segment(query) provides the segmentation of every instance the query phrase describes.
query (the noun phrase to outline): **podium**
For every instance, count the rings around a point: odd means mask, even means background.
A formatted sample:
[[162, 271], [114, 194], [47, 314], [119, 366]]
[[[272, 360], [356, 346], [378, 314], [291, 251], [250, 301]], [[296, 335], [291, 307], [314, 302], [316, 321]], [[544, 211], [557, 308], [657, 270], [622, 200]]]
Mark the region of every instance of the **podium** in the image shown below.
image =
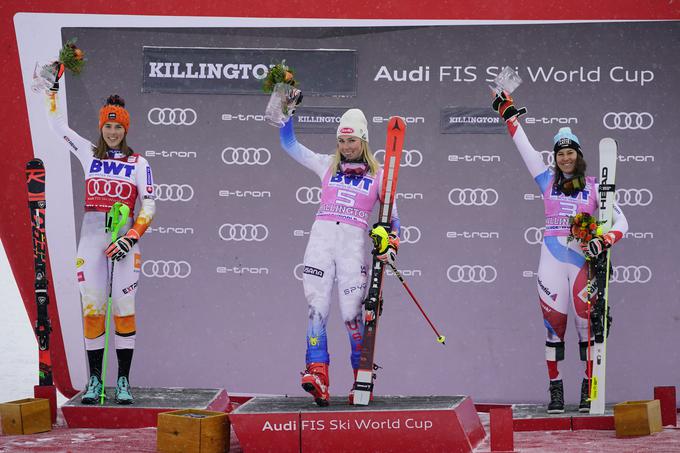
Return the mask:
[[229, 396], [224, 389], [163, 388], [145, 388], [133, 387], [134, 405], [120, 405], [115, 403], [114, 396], [115, 389], [106, 387], [107, 398], [103, 405], [83, 405], [80, 401], [83, 392], [79, 393], [61, 407], [63, 414], [69, 428], [131, 428], [156, 427], [159, 413], [183, 409], [199, 409], [220, 412], [229, 412], [232, 408]]
[[343, 452], [370, 451], [393, 452], [413, 451], [426, 452], [454, 452], [469, 453], [483, 440], [486, 434], [471, 399], [466, 396], [440, 396], [418, 397], [390, 396], [376, 397], [366, 406], [348, 405], [347, 400], [331, 399], [330, 406], [322, 408], [315, 405], [310, 397], [255, 397], [239, 407], [230, 414], [230, 420], [244, 452]]

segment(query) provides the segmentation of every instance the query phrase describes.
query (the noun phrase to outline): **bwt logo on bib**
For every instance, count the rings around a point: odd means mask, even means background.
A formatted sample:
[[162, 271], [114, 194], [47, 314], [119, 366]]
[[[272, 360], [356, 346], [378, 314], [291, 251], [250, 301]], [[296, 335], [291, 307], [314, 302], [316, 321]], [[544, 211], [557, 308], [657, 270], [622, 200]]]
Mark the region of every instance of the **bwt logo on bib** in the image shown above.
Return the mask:
[[124, 176], [128, 178], [130, 177], [134, 169], [134, 165], [130, 165], [120, 162], [108, 160], [103, 161], [99, 160], [93, 160], [89, 172], [92, 173], [102, 173], [108, 175], [115, 175], [117, 176], [124, 172]]
[[371, 186], [374, 180], [370, 178], [365, 176], [361, 177], [355, 177], [351, 176], [338, 172], [330, 178], [329, 182], [329, 186], [334, 187], [352, 187], [363, 193], [368, 194]]

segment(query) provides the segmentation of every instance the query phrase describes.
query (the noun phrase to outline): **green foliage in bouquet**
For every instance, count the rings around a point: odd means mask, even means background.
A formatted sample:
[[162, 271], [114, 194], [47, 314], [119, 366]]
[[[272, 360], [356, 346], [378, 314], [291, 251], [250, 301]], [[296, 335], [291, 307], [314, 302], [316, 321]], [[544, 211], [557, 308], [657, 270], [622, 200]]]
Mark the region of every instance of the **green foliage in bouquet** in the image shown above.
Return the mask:
[[296, 87], [296, 81], [294, 78], [294, 70], [285, 64], [285, 59], [270, 68], [263, 82], [262, 88], [265, 93], [269, 94], [273, 91], [274, 87], [277, 83], [285, 83]]
[[59, 63], [63, 64], [66, 69], [71, 71], [76, 74], [79, 74], [85, 65], [84, 52], [75, 45], [76, 38], [72, 38], [65, 43], [59, 53]]

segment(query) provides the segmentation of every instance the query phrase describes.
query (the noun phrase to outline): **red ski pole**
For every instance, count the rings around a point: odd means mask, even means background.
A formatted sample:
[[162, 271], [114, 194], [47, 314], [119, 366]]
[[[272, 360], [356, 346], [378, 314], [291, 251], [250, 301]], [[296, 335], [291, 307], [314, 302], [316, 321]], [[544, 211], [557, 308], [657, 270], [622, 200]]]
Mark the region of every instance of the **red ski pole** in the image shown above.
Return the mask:
[[398, 278], [414, 302], [437, 336], [437, 341], [440, 343], [445, 344], [445, 336], [441, 335], [438, 331], [425, 312], [399, 271], [394, 265], [394, 264], [388, 261], [387, 263]]

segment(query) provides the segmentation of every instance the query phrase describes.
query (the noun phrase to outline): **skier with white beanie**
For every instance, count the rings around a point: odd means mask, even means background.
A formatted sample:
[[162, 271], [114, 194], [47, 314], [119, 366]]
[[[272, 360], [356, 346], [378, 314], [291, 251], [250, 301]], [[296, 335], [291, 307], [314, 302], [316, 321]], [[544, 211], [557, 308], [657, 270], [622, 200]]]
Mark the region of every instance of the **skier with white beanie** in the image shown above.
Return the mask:
[[[302, 387], [313, 396], [318, 406], [327, 406], [329, 402], [329, 377], [328, 368], [330, 361], [327, 344], [326, 326], [329, 313], [333, 282], [337, 280], [340, 310], [349, 338], [351, 350], [350, 360], [355, 376], [359, 364], [364, 328], [361, 308], [366, 288], [370, 247], [368, 236], [371, 214], [381, 192], [382, 169], [370, 150], [367, 119], [361, 110], [354, 108], [346, 111], [341, 117], [336, 135], [337, 139], [335, 152], [331, 154], [315, 153], [298, 142], [295, 136], [292, 117], [279, 131], [282, 148], [295, 160], [316, 173], [321, 181], [320, 203], [304, 255], [303, 285], [308, 307], [306, 366], [301, 382]], [[395, 205], [391, 224], [390, 247], [379, 258], [383, 260], [395, 260], [399, 242], [399, 219]], [[353, 395], [350, 391], [350, 403]]]

